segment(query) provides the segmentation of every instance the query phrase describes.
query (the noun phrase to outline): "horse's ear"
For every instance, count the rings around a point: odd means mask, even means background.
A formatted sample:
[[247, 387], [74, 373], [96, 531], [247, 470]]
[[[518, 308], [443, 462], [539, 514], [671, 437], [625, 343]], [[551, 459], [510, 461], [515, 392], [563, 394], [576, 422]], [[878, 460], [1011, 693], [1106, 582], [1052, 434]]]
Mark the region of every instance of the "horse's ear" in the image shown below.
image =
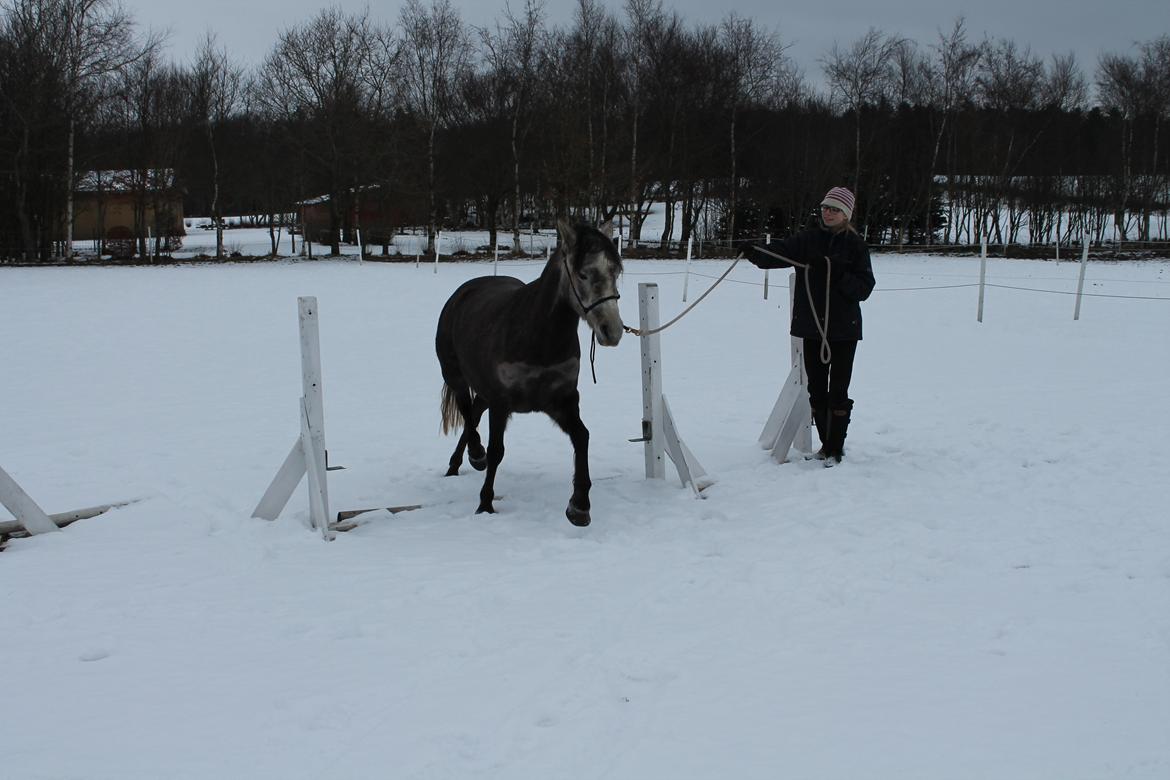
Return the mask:
[[557, 222], [557, 229], [560, 242], [566, 253], [571, 254], [575, 246], [576, 240], [576, 230], [568, 218], [564, 216], [559, 216]]
[[607, 238], [612, 239], [613, 237], [613, 222], [611, 218], [599, 225], [597, 229]]

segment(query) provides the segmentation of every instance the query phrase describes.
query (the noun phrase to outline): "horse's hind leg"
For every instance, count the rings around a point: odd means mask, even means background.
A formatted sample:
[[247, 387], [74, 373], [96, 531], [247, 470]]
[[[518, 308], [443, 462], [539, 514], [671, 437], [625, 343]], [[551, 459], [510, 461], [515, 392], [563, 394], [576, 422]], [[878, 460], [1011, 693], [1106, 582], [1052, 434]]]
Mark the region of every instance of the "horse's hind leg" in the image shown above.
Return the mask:
[[479, 396], [472, 399], [470, 388], [465, 384], [453, 392], [454, 398], [464, 422], [463, 430], [449, 462], [449, 467], [446, 476], [456, 476], [462, 462], [464, 449], [467, 448], [469, 461], [475, 470], [484, 470], [486, 459], [477, 428], [481, 416], [487, 405]]
[[569, 435], [574, 451], [573, 492], [566, 510], [566, 516], [572, 524], [583, 527], [589, 525], [591, 521], [590, 510], [591, 506], [589, 495], [591, 484], [588, 461], [589, 432], [580, 417], [578, 400], [575, 396], [570, 403], [559, 409], [548, 412], [549, 416]]
[[497, 471], [504, 454], [504, 434], [509, 416], [507, 409], [502, 407], [491, 407], [489, 411], [489, 440], [486, 452], [487, 460], [487, 469], [484, 482], [480, 492], [480, 503], [476, 513], [494, 513], [493, 501], [494, 497], [494, 483]]
[[468, 421], [463, 435], [466, 439], [468, 459], [471, 466], [478, 471], [483, 471], [487, 464], [487, 456], [479, 435], [478, 428], [481, 417], [488, 407], [487, 402], [480, 396], [476, 396], [473, 402], [470, 415], [464, 419]]

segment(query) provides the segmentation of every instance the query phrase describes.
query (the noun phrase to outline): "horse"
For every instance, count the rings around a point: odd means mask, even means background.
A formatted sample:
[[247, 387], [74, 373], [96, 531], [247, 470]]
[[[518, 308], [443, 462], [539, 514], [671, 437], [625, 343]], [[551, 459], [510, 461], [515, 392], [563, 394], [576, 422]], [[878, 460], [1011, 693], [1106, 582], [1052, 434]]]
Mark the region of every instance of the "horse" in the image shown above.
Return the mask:
[[[623, 334], [617, 282], [622, 270], [621, 259], [611, 239], [612, 225], [609, 221], [597, 228], [560, 219], [557, 226], [559, 242], [538, 279], [527, 284], [510, 276], [486, 276], [468, 280], [449, 297], [439, 316], [435, 344], [443, 381], [441, 411], [443, 434], [453, 431], [462, 419], [463, 429], [445, 475], [457, 476], [465, 448], [472, 468], [486, 471], [476, 513], [494, 513], [494, 481], [504, 455], [504, 431], [512, 413], [544, 412], [569, 436], [574, 452], [573, 490], [565, 514], [572, 524], [583, 527], [590, 525], [589, 431], [580, 418], [578, 385], [581, 351], [577, 333], [579, 321], [586, 321], [601, 346], [617, 346]], [[488, 446], [484, 449], [477, 427], [485, 410], [489, 417]]]

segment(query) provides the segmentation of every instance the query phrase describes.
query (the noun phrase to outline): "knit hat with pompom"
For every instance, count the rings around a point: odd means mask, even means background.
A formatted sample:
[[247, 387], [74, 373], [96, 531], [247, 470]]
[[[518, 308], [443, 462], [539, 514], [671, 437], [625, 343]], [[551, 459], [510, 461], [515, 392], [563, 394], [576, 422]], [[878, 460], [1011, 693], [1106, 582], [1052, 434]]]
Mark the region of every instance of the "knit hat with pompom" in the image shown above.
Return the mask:
[[851, 220], [855, 204], [855, 198], [852, 192], [846, 188], [842, 187], [834, 187], [828, 191], [821, 203], [822, 206], [831, 206], [839, 209], [844, 213], [846, 220]]

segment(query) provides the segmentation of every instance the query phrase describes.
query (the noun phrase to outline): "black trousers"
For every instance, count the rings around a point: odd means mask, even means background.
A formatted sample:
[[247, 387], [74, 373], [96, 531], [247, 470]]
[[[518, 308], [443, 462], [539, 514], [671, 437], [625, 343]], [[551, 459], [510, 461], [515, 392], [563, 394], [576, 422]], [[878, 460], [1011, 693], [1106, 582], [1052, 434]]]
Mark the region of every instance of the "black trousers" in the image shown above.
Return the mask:
[[821, 338], [803, 338], [804, 364], [808, 380], [807, 386], [811, 405], [815, 407], [829, 406], [835, 408], [848, 408], [851, 404], [848, 394], [858, 342], [857, 340], [830, 340], [829, 344], [831, 352], [830, 361], [827, 365], [821, 361]]

